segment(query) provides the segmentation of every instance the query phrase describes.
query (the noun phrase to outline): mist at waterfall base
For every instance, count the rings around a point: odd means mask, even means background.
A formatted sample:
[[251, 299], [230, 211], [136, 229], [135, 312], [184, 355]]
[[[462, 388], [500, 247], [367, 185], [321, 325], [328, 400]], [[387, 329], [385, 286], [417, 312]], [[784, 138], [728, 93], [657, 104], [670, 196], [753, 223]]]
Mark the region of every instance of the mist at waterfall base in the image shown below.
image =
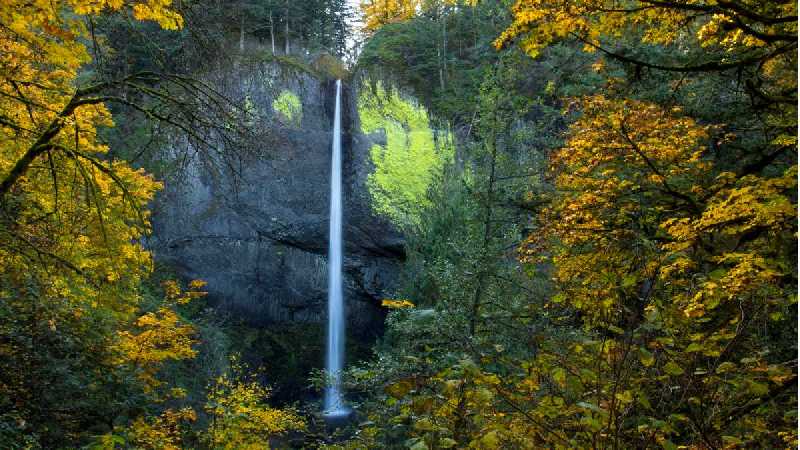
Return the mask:
[[336, 98], [333, 129], [333, 137], [331, 167], [330, 215], [328, 267], [329, 271], [328, 290], [328, 329], [327, 338], [326, 371], [329, 380], [325, 392], [323, 415], [330, 418], [346, 417], [351, 411], [344, 405], [341, 387], [341, 373], [344, 362], [345, 320], [342, 281], [342, 210], [341, 153], [341, 80], [336, 80]]

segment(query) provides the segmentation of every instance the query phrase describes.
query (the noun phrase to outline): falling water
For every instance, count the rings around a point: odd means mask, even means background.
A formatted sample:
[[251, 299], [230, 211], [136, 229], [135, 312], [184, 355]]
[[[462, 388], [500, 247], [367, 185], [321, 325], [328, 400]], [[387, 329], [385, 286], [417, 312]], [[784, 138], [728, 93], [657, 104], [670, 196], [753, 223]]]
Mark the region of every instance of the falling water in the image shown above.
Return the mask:
[[343, 366], [345, 331], [342, 279], [342, 209], [341, 174], [341, 80], [336, 81], [336, 98], [333, 133], [331, 183], [329, 251], [328, 265], [329, 271], [328, 294], [328, 327], [326, 369], [329, 379], [325, 394], [324, 414], [328, 416], [342, 416], [347, 415], [348, 411], [343, 403], [341, 388], [341, 371]]

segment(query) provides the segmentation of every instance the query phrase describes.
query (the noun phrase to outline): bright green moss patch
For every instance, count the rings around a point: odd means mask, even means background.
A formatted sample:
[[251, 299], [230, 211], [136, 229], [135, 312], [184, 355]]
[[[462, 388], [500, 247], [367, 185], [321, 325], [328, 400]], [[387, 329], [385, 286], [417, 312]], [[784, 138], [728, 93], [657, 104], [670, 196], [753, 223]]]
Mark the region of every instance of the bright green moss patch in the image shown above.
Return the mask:
[[368, 187], [372, 200], [374, 210], [401, 226], [417, 224], [421, 213], [431, 204], [426, 192], [439, 178], [446, 163], [452, 160], [453, 154], [452, 136], [448, 132], [436, 134], [431, 127], [426, 109], [411, 101], [402, 98], [395, 90], [386, 90], [380, 82], [372, 86], [365, 84], [359, 92], [358, 109], [363, 133], [369, 133], [382, 130], [386, 133], [386, 146], [374, 144], [369, 153], [376, 170], [368, 177]]
[[282, 121], [286, 124], [294, 127], [298, 127], [302, 120], [302, 104], [298, 96], [292, 92], [285, 89], [273, 102], [273, 109], [280, 114]]

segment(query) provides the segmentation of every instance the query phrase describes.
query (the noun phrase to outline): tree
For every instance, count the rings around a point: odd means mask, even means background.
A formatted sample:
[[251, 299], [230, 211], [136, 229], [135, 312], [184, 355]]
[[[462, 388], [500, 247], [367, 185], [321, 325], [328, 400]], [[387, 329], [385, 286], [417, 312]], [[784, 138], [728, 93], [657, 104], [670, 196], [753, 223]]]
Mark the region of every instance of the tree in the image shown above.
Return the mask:
[[364, 17], [364, 30], [368, 33], [373, 33], [383, 26], [390, 23], [394, 23], [410, 19], [415, 16], [416, 11], [420, 4], [419, 0], [366, 0], [361, 2], [360, 7]]
[[[152, 273], [151, 257], [140, 243], [150, 229], [147, 207], [159, 185], [151, 176], [112, 156], [97, 130], [114, 125], [106, 103], [113, 102], [137, 110], [145, 117], [185, 132], [198, 143], [204, 140], [202, 123], [210, 116], [196, 114], [203, 102], [217, 113], [231, 106], [203, 84], [187, 77], [148, 70], [122, 74], [103, 62], [106, 49], [96, 33], [95, 22], [101, 15], [120, 15], [153, 22], [169, 31], [182, 27], [183, 19], [171, 2], [133, 1], [10, 2], [0, 4], [0, 47], [4, 48], [0, 63], [0, 273], [2, 368], [0, 402], [7, 413], [2, 417], [5, 442], [53, 447], [81, 441], [89, 433], [113, 428], [115, 419], [131, 411], [119, 402], [123, 398], [132, 406], [147, 397], [127, 374], [118, 349], [152, 333], [120, 335], [137, 318], [141, 305], [141, 282]], [[183, 336], [182, 348], [174, 354], [179, 359], [191, 355], [190, 329], [182, 327], [174, 313], [166, 309], [142, 319], [141, 326], [158, 328], [166, 336]], [[155, 358], [136, 369], [151, 375], [162, 359]]]
[[[551, 263], [558, 293], [551, 298], [551, 309], [574, 309], [586, 335], [570, 343], [558, 342], [527, 367], [530, 374], [514, 387], [530, 386], [516, 402], [528, 411], [532, 427], [545, 429], [544, 442], [603, 447], [697, 445], [713, 448], [725, 445], [793, 446], [793, 415], [782, 414], [796, 403], [794, 345], [774, 345], [794, 329], [796, 258], [794, 252], [796, 221], [796, 134], [796, 5], [755, 2], [637, 2], [621, 7], [611, 2], [561, 2], [519, 1], [514, 9], [515, 21], [496, 42], [499, 48], [520, 35], [522, 47], [534, 56], [558, 39], [575, 39], [599, 54], [598, 69], [607, 60], [631, 69], [632, 83], [611, 78], [604, 94], [586, 97], [571, 104], [583, 115], [571, 125], [566, 145], [551, 156], [556, 195], [522, 248], [522, 261]], [[718, 88], [703, 86], [701, 78], [737, 86], [731, 97], [736, 116], [695, 106], [692, 96], [708, 101]], [[666, 99], [656, 91], [638, 93], [635, 83], [657, 86], [665, 79], [675, 87]], [[680, 102], [704, 120], [728, 122], [705, 126], [685, 114]], [[759, 333], [758, 324], [772, 323], [773, 333]], [[667, 104], [625, 98], [631, 95], [654, 98]], [[682, 81], [661, 74], [681, 74]]]
[[792, 388], [797, 376], [785, 352], [776, 348], [755, 329], [767, 320], [781, 327], [795, 304], [790, 270], [794, 257], [789, 247], [796, 224], [796, 207], [787, 194], [795, 189], [796, 168], [791, 167], [771, 179], [717, 170], [707, 156], [714, 129], [680, 115], [680, 110], [630, 100], [622, 101], [596, 96], [583, 99], [583, 116], [571, 126], [567, 145], [552, 156], [558, 194], [523, 247], [523, 261], [550, 261], [558, 292], [551, 300], [551, 308], [566, 304], [579, 311], [589, 337], [574, 342], [568, 349], [551, 347], [531, 365], [536, 380], [529, 396], [547, 395], [559, 401], [558, 413], [542, 401], [529, 412], [553, 430], [572, 429], [569, 433], [556, 431], [557, 437], [574, 445], [643, 446], [672, 442], [713, 447], [737, 442], [778, 447], [789, 428], [782, 413], [797, 400]]
[[243, 448], [265, 448], [270, 446], [270, 438], [295, 430], [305, 429], [305, 421], [291, 409], [278, 409], [269, 407], [265, 402], [271, 391], [254, 380], [249, 380], [243, 372], [244, 366], [234, 357], [232, 361], [232, 373], [220, 376], [209, 388], [208, 402], [205, 407], [210, 417], [210, 425], [202, 438], [210, 448], [238, 449]]
[[[573, 0], [565, 2], [552, 2], [545, 0], [521, 0], [514, 7], [514, 23], [494, 42], [498, 49], [520, 36], [522, 48], [533, 56], [558, 39], [573, 38], [585, 44], [585, 48], [621, 62], [652, 70], [681, 73], [711, 73], [725, 71], [740, 71], [745, 80], [743, 87], [753, 103], [766, 112], [770, 123], [786, 132], [783, 139], [792, 141], [796, 112], [796, 89], [797, 5], [790, 3], [750, 1], [730, 1], [668, 2], [640, 0], [620, 8], [615, 2]], [[688, 44], [690, 51], [670, 54], [667, 62], [649, 61], [641, 50], [646, 44], [669, 45]], [[629, 48], [614, 48], [608, 44], [625, 42], [624, 37], [630, 37]]]
[[[673, 448], [796, 447], [796, 210], [796, 5], [759, 2], [555, 1], [521, 0], [512, 8], [513, 20], [495, 43], [500, 57], [482, 56], [470, 68], [483, 75], [481, 88], [466, 96], [474, 113], [461, 122], [477, 142], [460, 142], [456, 154], [464, 159], [464, 181], [474, 202], [465, 201], [450, 184], [431, 193], [438, 211], [425, 216], [427, 228], [411, 235], [407, 268], [413, 289], [399, 295], [417, 306], [390, 313], [378, 361], [352, 372], [356, 381], [377, 386], [369, 417], [374, 423], [393, 423], [393, 427], [365, 427], [363, 442], [404, 442], [411, 448]], [[463, 100], [457, 92], [431, 86], [437, 68], [433, 29], [419, 17], [384, 25], [364, 48], [365, 62], [391, 64], [392, 72], [427, 103]], [[553, 120], [547, 137], [522, 150], [507, 145], [526, 126], [514, 122], [514, 93], [530, 97], [534, 113], [523, 117], [535, 124], [542, 117]], [[524, 82], [492, 73], [513, 50], [514, 40], [537, 60]], [[547, 157], [548, 171], [520, 164], [526, 152]], [[448, 84], [464, 75], [448, 58]], [[500, 213], [513, 206], [528, 212], [526, 219]], [[451, 118], [469, 107], [431, 110]], [[517, 247], [519, 268], [501, 250]], [[504, 184], [519, 175], [526, 186]], [[450, 34], [447, 44], [470, 41]], [[477, 17], [482, 26], [496, 19]], [[559, 77], [539, 76], [557, 70]], [[490, 231], [489, 246], [481, 240]]]

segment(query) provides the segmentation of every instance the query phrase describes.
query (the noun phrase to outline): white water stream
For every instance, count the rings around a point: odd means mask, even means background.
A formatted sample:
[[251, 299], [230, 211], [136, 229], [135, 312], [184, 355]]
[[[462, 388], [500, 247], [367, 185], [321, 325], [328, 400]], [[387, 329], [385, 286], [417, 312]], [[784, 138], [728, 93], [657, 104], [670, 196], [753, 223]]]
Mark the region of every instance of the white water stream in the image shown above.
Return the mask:
[[341, 80], [336, 81], [336, 100], [334, 117], [333, 132], [330, 209], [329, 248], [328, 267], [329, 271], [328, 292], [328, 326], [326, 364], [326, 372], [328, 376], [328, 386], [325, 391], [324, 412], [325, 416], [346, 416], [350, 411], [344, 406], [341, 388], [341, 373], [344, 361], [345, 321], [342, 281], [342, 209], [341, 154]]

